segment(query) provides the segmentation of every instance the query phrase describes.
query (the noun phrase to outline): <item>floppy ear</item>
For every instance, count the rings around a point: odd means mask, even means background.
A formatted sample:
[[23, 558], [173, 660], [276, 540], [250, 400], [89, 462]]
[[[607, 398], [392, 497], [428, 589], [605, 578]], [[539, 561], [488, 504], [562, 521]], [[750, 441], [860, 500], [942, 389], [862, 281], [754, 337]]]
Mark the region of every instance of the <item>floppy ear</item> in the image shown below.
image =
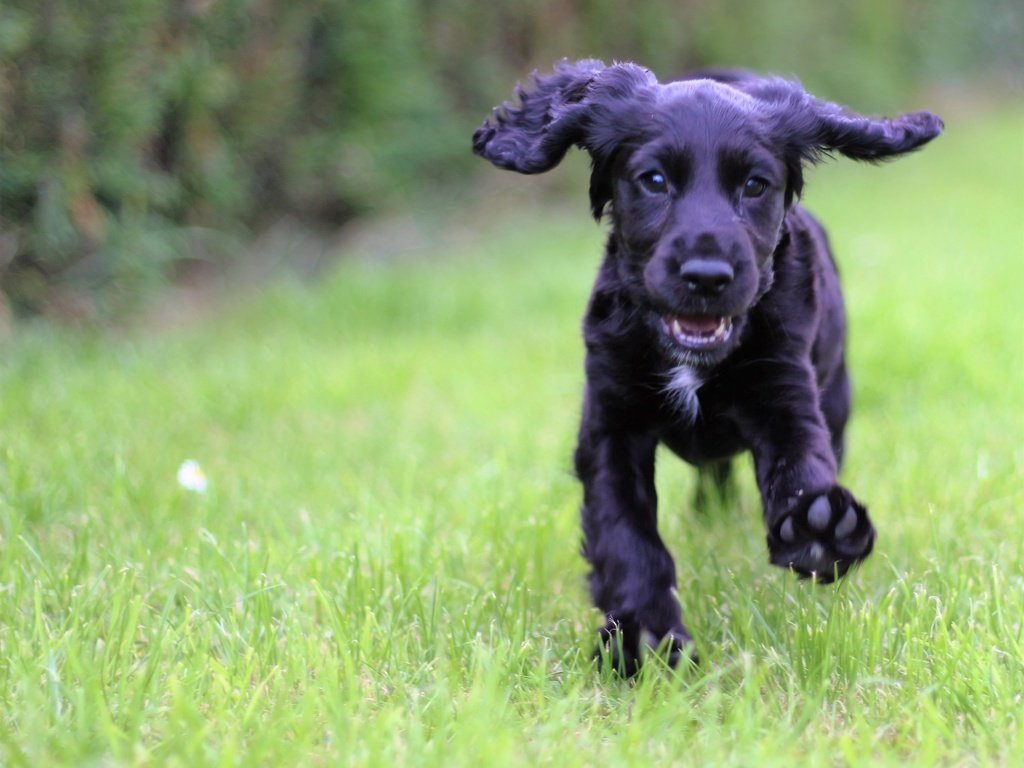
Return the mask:
[[781, 140], [789, 149], [797, 151], [804, 160], [816, 161], [821, 155], [836, 151], [855, 160], [878, 161], [912, 151], [939, 135], [944, 123], [936, 116], [927, 112], [911, 113], [894, 119], [872, 118], [853, 113], [837, 104], [820, 100], [805, 92], [799, 83], [772, 78], [755, 84], [747, 92], [770, 103], [777, 130], [782, 132]]
[[585, 60], [574, 63], [564, 60], [557, 65], [553, 74], [546, 76], [533, 75], [534, 86], [532, 90], [517, 87], [518, 105], [506, 103], [494, 110], [493, 115], [473, 134], [473, 151], [499, 167], [527, 174], [540, 173], [551, 169], [561, 161], [570, 146], [579, 145], [590, 150], [593, 155], [597, 148], [590, 146], [589, 139], [597, 105], [628, 99], [640, 88], [657, 82], [649, 71], [633, 64], [618, 64], [608, 67], [598, 60]]
[[944, 127], [942, 121], [935, 115], [928, 112], [918, 112], [904, 115], [895, 119], [875, 119], [849, 113], [836, 104], [814, 100], [812, 107], [813, 120], [809, 142], [818, 151], [836, 151], [855, 160], [877, 161], [896, 156], [916, 149], [939, 135]]
[[876, 162], [912, 151], [939, 135], [944, 123], [936, 116], [927, 112], [912, 113], [893, 119], [876, 119], [855, 114], [836, 104], [820, 100], [807, 93], [799, 83], [776, 78], [768, 79], [739, 83], [736, 87], [765, 102], [770, 130], [777, 144], [783, 148], [789, 172], [786, 200], [787, 207], [794, 196], [799, 196], [803, 185], [803, 167], [805, 163], [815, 163], [824, 156], [836, 151], [852, 159]]

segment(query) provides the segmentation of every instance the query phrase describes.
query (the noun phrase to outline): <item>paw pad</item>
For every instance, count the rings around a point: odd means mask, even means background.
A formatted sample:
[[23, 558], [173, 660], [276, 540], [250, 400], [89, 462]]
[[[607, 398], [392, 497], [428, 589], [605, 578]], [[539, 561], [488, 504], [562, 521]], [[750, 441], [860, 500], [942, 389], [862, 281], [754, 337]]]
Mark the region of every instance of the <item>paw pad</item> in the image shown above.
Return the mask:
[[835, 486], [827, 492], [803, 498], [779, 520], [769, 533], [768, 540], [772, 563], [791, 569], [804, 576], [827, 582], [846, 573], [849, 568], [866, 557], [872, 549], [876, 534], [865, 508], [857, 502], [849, 492], [840, 486]]

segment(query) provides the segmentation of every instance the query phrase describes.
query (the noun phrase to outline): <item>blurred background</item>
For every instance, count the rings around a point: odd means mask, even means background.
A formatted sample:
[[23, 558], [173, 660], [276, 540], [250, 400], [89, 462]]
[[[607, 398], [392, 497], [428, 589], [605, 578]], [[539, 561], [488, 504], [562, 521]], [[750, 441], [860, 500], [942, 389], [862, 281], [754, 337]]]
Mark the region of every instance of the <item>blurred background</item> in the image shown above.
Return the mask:
[[125, 317], [172, 285], [247, 259], [253, 241], [282, 222], [328, 237], [372, 219], [418, 208], [424, 199], [456, 198], [489, 169], [469, 153], [470, 135], [492, 106], [511, 96], [514, 83], [564, 57], [637, 60], [665, 79], [699, 66], [743, 66], [797, 77], [816, 94], [873, 113], [950, 105], [967, 112], [1023, 98], [1024, 38], [1020, 0], [865, 0], [829, 3], [815, 0], [636, 0], [628, 4], [601, 0], [498, 0], [486, 3], [455, 0], [4, 0], [0, 22], [0, 322], [43, 314], [74, 320]]

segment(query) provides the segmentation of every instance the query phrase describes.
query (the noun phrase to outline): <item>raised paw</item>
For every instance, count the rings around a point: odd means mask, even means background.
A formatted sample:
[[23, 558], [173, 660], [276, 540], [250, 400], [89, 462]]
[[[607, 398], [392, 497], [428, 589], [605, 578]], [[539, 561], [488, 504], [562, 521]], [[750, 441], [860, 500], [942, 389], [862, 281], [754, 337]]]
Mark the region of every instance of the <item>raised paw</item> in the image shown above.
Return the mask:
[[664, 653], [667, 663], [675, 669], [683, 659], [695, 664], [698, 660], [690, 635], [681, 625], [659, 638], [633, 620], [620, 620], [609, 614], [606, 624], [598, 630], [599, 640], [593, 657], [602, 665], [607, 663], [613, 671], [625, 677], [632, 677], [640, 670], [645, 653]]
[[870, 554], [877, 535], [866, 510], [845, 488], [835, 485], [831, 490], [820, 494], [811, 494], [798, 500], [795, 505], [778, 517], [767, 533], [771, 563], [792, 570], [804, 577], [814, 577], [817, 581], [826, 583], [844, 575], [852, 567]]

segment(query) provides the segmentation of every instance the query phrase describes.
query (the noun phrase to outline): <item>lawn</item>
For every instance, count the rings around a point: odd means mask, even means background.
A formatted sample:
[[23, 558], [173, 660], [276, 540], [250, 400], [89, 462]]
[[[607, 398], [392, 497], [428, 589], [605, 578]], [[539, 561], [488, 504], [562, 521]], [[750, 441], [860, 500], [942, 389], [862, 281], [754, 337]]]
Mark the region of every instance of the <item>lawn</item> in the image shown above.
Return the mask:
[[[595, 670], [589, 658], [600, 617], [589, 605], [578, 547], [578, 488], [569, 468], [582, 378], [579, 321], [600, 250], [602, 229], [589, 220], [582, 188], [566, 206], [513, 201], [537, 180], [502, 177], [470, 214], [412, 218], [370, 246], [349, 248], [315, 285], [283, 277], [173, 327], [80, 331], [30, 323], [0, 345], [0, 765], [676, 765], [1016, 764], [1024, 750], [1024, 324], [1024, 112], [1007, 110], [980, 119], [948, 119], [947, 134], [918, 155], [879, 168], [837, 162], [812, 172], [804, 202], [828, 224], [847, 288], [856, 403], [843, 481], [869, 505], [881, 535], [871, 560], [839, 586], [816, 587], [768, 565], [756, 488], [744, 463], [738, 507], [694, 514], [692, 471], [665, 453], [659, 475], [663, 532], [678, 562], [681, 601], [703, 661], [699, 669], [674, 672], [652, 662], [634, 683]], [[181, 488], [175, 474], [187, 458], [200, 462], [209, 483], [205, 494]]]

